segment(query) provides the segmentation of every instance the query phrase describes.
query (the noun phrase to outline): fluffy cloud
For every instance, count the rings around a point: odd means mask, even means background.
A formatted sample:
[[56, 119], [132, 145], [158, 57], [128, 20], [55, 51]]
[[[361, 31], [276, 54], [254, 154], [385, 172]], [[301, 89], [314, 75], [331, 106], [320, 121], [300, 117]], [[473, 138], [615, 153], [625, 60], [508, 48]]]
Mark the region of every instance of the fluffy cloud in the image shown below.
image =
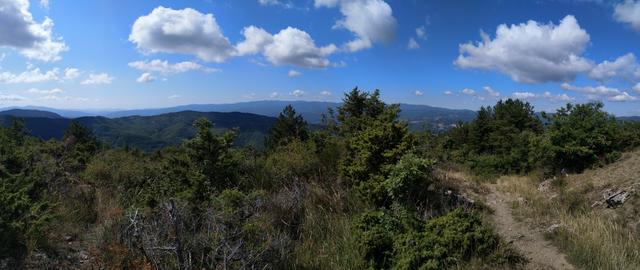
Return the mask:
[[454, 63], [459, 67], [489, 70], [495, 70], [508, 75], [516, 82], [537, 83], [553, 81], [571, 81], [580, 73], [589, 71], [592, 67], [591, 61], [580, 56], [589, 42], [590, 38], [587, 32], [580, 27], [574, 16], [568, 15], [560, 21], [559, 25], [549, 24], [541, 24], [534, 21], [508, 26], [504, 24], [498, 26], [493, 41], [486, 33], [481, 33], [482, 41], [475, 44], [470, 43], [460, 44], [460, 54]]
[[396, 20], [393, 16], [391, 7], [384, 0], [315, 0], [315, 7], [327, 7], [331, 8], [339, 6], [341, 12], [344, 17], [335, 23], [334, 28], [346, 29], [354, 34], [355, 39], [345, 44], [347, 50], [353, 52], [372, 47], [373, 43], [386, 43], [392, 41], [395, 37]]
[[625, 0], [627, 1], [617, 4], [614, 9], [614, 19], [620, 22], [629, 24], [633, 28], [638, 31], [640, 31], [640, 1]]
[[554, 95], [547, 91], [542, 95], [542, 97], [550, 100], [556, 102], [569, 102], [575, 100], [575, 99], [563, 93], [563, 94]]
[[626, 92], [622, 92], [622, 93], [608, 98], [609, 101], [620, 102], [634, 101], [638, 100], [638, 97], [632, 96]]
[[298, 71], [294, 70], [290, 70], [288, 73], [288, 77], [298, 77], [302, 75], [302, 73]]
[[58, 88], [55, 88], [47, 90], [41, 90], [36, 88], [32, 88], [28, 90], [27, 91], [27, 92], [35, 94], [45, 94], [49, 95], [56, 94], [60, 94], [64, 92], [64, 91]]
[[180, 95], [175, 94], [170, 96], [169, 95], [168, 99], [177, 99], [181, 97]]
[[59, 69], [55, 68], [44, 72], [39, 69], [39, 68], [29, 65], [26, 71], [19, 74], [15, 74], [10, 72], [5, 71], [0, 73], [0, 82], [7, 83], [34, 83], [52, 81], [59, 81]]
[[291, 92], [290, 95], [297, 97], [301, 97], [305, 95], [305, 92], [301, 90], [295, 90]]
[[49, 8], [49, 0], [40, 0], [39, 2], [42, 7], [45, 8]]
[[610, 79], [618, 77], [624, 79], [632, 81], [633, 80], [640, 80], [640, 65], [637, 63], [635, 55], [633, 53], [629, 53], [618, 58], [612, 62], [608, 61], [604, 61], [596, 66], [590, 71], [589, 76], [592, 79], [600, 81], [604, 81]]
[[150, 73], [146, 72], [146, 73], [141, 74], [141, 76], [136, 79], [137, 82], [142, 83], [147, 83], [155, 81], [156, 78]]
[[561, 85], [561, 88], [568, 91], [572, 91], [584, 94], [590, 99], [605, 99], [611, 101], [621, 102], [630, 101], [634, 101], [638, 100], [638, 98], [629, 94], [628, 92], [619, 90], [620, 89], [604, 86], [602, 85], [594, 87], [590, 86], [580, 87], [565, 83]]
[[162, 7], [155, 8], [150, 14], [138, 18], [133, 25], [129, 40], [134, 43], [142, 51], [148, 53], [156, 53], [158, 52], [192, 54], [205, 61], [222, 62], [233, 54], [234, 50], [228, 39], [224, 36], [213, 15], [214, 14], [204, 14], [190, 8], [178, 10]]
[[328, 97], [332, 96], [332, 93], [328, 91], [323, 91], [319, 94], [324, 97]]
[[73, 80], [80, 76], [80, 72], [79, 69], [73, 68], [66, 68], [64, 74], [64, 79], [67, 80]]
[[561, 88], [568, 91], [572, 91], [588, 95], [601, 96], [612, 96], [616, 95], [621, 94], [621, 91], [615, 88], [613, 88], [601, 85], [596, 87], [590, 86], [580, 87], [568, 84], [569, 83], [562, 83]]
[[485, 86], [484, 88], [483, 86], [484, 91], [491, 97], [496, 98], [500, 96], [500, 93], [497, 91], [493, 89], [489, 86]]
[[82, 82], [80, 83], [82, 84], [89, 85], [110, 84], [111, 84], [114, 78], [106, 73], [95, 74], [91, 73], [93, 74], [89, 74], [88, 78]]
[[637, 83], [633, 88], [634, 91], [638, 93], [640, 93], [640, 83]]
[[420, 46], [414, 38], [410, 38], [408, 43], [407, 46], [408, 49], [419, 49], [420, 47]]
[[273, 92], [268, 96], [271, 98], [276, 98], [280, 96], [281, 95], [277, 92]]
[[453, 95], [453, 92], [451, 91], [444, 91], [443, 94], [446, 95]]
[[417, 38], [422, 39], [422, 40], [426, 39], [426, 30], [425, 26], [421, 26], [415, 29], [415, 30]]
[[417, 90], [412, 93], [416, 96], [422, 96], [425, 94], [421, 91]]
[[239, 55], [246, 55], [255, 54], [263, 51], [266, 46], [273, 43], [273, 36], [269, 33], [263, 29], [255, 26], [250, 26], [243, 29], [242, 33], [245, 38], [243, 42], [238, 43], [236, 46], [236, 53]]
[[267, 6], [282, 6], [286, 8], [293, 8], [294, 6], [292, 2], [285, 2], [278, 0], [258, 0], [258, 2], [260, 5]]
[[530, 92], [514, 92], [512, 95], [514, 98], [523, 100], [542, 99], [546, 99], [553, 102], [569, 102], [574, 100], [575, 99], [571, 97], [566, 94], [562, 94], [554, 95], [550, 92], [546, 91], [542, 94], [537, 94]]
[[410, 38], [407, 46], [408, 49], [416, 49], [420, 48], [420, 44], [416, 41], [419, 40], [426, 40], [426, 28], [423, 26], [421, 26], [415, 29], [416, 35], [415, 39], [414, 37], [412, 37]]
[[296, 28], [289, 27], [274, 35], [270, 34], [263, 29], [253, 26], [244, 28], [243, 33], [245, 40], [236, 46], [237, 55], [246, 55], [260, 53], [270, 62], [275, 65], [291, 65], [312, 68], [324, 68], [332, 63], [326, 58], [337, 51], [337, 47], [332, 44], [322, 47], [317, 47], [314, 41], [309, 34]]
[[466, 88], [462, 90], [461, 93], [467, 95], [475, 95], [476, 93], [476, 91], [474, 89]]
[[50, 18], [45, 18], [42, 23], [36, 22], [29, 10], [29, 0], [5, 0], [0, 2], [0, 47], [6, 47], [15, 49], [29, 59], [36, 59], [44, 61], [55, 61], [61, 59], [60, 54], [69, 49], [61, 38], [54, 37], [52, 31], [54, 24]]
[[200, 64], [194, 62], [186, 61], [181, 62], [172, 64], [167, 61], [164, 61], [157, 59], [149, 61], [140, 61], [130, 62], [128, 65], [133, 68], [149, 73], [153, 72], [158, 73], [165, 75], [169, 75], [182, 73], [190, 71], [201, 71], [206, 73], [210, 73], [218, 71], [217, 69], [206, 67]]
[[525, 100], [530, 99], [536, 98], [537, 96], [537, 95], [531, 92], [514, 92], [512, 95], [514, 98], [519, 99]]
[[0, 102], [14, 102], [27, 101], [28, 99], [22, 96], [12, 94], [10, 95], [0, 95]]

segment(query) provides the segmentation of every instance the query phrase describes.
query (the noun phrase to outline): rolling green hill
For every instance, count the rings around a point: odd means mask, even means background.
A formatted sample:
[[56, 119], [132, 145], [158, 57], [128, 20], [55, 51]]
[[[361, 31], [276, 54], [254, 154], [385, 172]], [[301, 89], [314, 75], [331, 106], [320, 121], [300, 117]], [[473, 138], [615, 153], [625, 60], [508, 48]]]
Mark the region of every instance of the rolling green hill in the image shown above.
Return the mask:
[[37, 117], [44, 118], [57, 119], [64, 118], [58, 114], [52, 112], [40, 110], [22, 109], [8, 109], [10, 110], [0, 111], [0, 116], [8, 116], [21, 117], [19, 118], [26, 117]]
[[[192, 137], [195, 131], [191, 124], [198, 118], [205, 117], [215, 124], [215, 129], [220, 132], [237, 127], [239, 132], [236, 144], [241, 146], [250, 145], [261, 146], [265, 135], [275, 122], [275, 118], [251, 114], [234, 112], [228, 113], [184, 111], [153, 116], [134, 116], [110, 119], [103, 117], [83, 117], [74, 119], [92, 130], [99, 139], [113, 146], [121, 147], [126, 145], [148, 151], [156, 150], [165, 146], [179, 144], [185, 139]], [[24, 121], [27, 129], [31, 135], [47, 140], [61, 138], [73, 119], [61, 118], [27, 117], [21, 117]], [[15, 116], [7, 115], [1, 115], [0, 124], [8, 127]]]

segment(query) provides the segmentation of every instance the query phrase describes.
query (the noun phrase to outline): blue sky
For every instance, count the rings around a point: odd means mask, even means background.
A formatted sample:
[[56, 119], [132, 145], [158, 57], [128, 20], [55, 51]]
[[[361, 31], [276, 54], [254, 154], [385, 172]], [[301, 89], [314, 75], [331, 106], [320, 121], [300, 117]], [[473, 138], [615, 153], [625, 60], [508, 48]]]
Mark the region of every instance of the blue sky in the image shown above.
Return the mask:
[[121, 109], [159, 107], [196, 103], [222, 103], [272, 99], [340, 101], [342, 93], [356, 86], [366, 90], [381, 89], [385, 101], [471, 109], [495, 103], [498, 99], [513, 97], [529, 100], [539, 110], [552, 110], [569, 102], [603, 101], [607, 110], [618, 115], [640, 115], [640, 1], [513, 1], [287, 0], [110, 1], [106, 0], [85, 1], [55, 0], [44, 1], [0, 0], [0, 107], [32, 105], [80, 109]]

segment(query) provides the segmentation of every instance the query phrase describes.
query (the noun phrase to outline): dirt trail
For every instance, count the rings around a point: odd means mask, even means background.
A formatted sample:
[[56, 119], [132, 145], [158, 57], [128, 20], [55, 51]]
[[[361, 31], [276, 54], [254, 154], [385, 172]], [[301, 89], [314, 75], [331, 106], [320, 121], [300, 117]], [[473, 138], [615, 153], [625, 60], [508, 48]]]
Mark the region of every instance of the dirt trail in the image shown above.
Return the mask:
[[554, 270], [575, 269], [572, 265], [567, 262], [564, 255], [554, 246], [549, 241], [545, 240], [541, 231], [532, 229], [526, 224], [516, 221], [513, 217], [511, 211], [511, 204], [514, 200], [513, 197], [498, 190], [494, 184], [487, 186], [489, 193], [485, 195], [487, 204], [494, 210], [493, 217], [497, 231], [509, 242], [526, 257], [529, 259], [529, 263], [525, 266], [525, 269], [547, 270], [556, 269]]

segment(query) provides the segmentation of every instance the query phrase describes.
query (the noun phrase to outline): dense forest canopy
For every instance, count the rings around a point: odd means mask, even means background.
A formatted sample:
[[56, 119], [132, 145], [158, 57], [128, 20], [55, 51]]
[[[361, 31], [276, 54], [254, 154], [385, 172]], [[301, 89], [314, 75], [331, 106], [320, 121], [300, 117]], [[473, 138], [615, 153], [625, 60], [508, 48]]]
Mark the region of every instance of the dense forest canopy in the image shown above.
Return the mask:
[[379, 91], [365, 92], [356, 88], [345, 94], [343, 102], [334, 112], [327, 112], [321, 128], [314, 129], [290, 106], [285, 107], [266, 137], [264, 148], [234, 146], [239, 130], [215, 131], [215, 124], [203, 117], [193, 122], [195, 133], [181, 144], [148, 153], [129, 147], [113, 148], [102, 142], [80, 122], [72, 122], [61, 140], [42, 140], [27, 135], [22, 122], [16, 119], [10, 127], [0, 129], [0, 265], [11, 268], [40, 268], [46, 265], [56, 268], [173, 269], [437, 269], [475, 266], [479, 268], [507, 267], [524, 261], [484, 220], [485, 207], [461, 196], [450, 195], [455, 189], [438, 172], [442, 166], [457, 166], [482, 177], [510, 174], [540, 173], [541, 178], [569, 171], [576, 172], [615, 161], [621, 153], [640, 146], [640, 123], [621, 121], [603, 111], [601, 103], [567, 104], [555, 113], [539, 117], [529, 103], [519, 100], [501, 100], [494, 106], [481, 108], [474, 120], [440, 134], [409, 131], [408, 123], [399, 120], [400, 106], [384, 104]]

